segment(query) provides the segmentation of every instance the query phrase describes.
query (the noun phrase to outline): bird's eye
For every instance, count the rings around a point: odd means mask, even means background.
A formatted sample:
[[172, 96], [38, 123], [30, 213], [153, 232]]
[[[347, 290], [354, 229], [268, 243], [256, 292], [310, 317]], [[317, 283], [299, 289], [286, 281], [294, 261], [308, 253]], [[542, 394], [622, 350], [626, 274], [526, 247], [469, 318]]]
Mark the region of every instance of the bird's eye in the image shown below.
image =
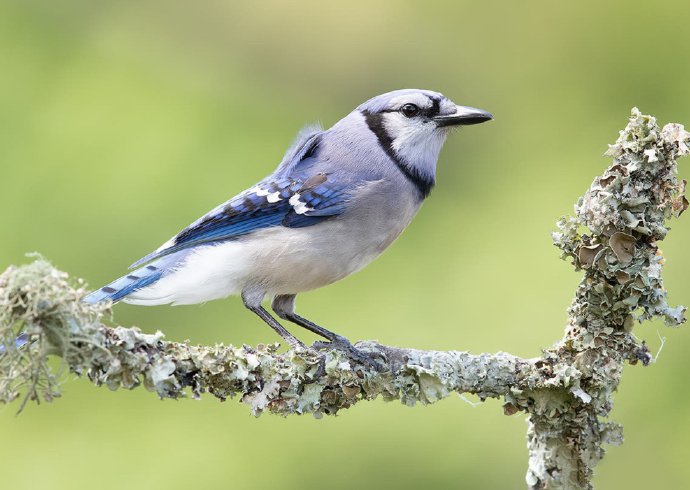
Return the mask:
[[420, 111], [419, 107], [414, 104], [408, 103], [402, 106], [400, 110], [403, 115], [409, 118], [411, 118], [417, 115]]

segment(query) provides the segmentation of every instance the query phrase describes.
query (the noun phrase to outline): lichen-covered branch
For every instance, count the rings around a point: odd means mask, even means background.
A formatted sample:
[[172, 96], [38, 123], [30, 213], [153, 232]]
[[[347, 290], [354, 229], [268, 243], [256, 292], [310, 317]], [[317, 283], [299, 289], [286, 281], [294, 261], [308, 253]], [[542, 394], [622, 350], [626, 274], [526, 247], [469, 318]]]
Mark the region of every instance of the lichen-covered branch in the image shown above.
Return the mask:
[[544, 353], [544, 361], [557, 368], [571, 397], [559, 399], [560, 395], [549, 398], [542, 408], [526, 407], [530, 414], [528, 435], [530, 459], [527, 481], [534, 488], [587, 488], [595, 465], [603, 456], [602, 442], [622, 442], [622, 428], [616, 424], [602, 421], [609, 415], [625, 362], [649, 364], [651, 358], [644, 343], [639, 343], [631, 332], [635, 323], [655, 317], [662, 317], [668, 325], [675, 326], [684, 322], [684, 307], [671, 308], [667, 303], [661, 276], [663, 257], [656, 243], [668, 234], [667, 220], [682, 213], [689, 206], [684, 194], [686, 182], [677, 180], [676, 157], [689, 154], [690, 134], [679, 124], [668, 124], [661, 131], [653, 118], [633, 109], [629, 123], [606, 153], [615, 160], [602, 176], [597, 177], [575, 206], [575, 216], [558, 222], [559, 231], [553, 234], [554, 242], [584, 275], [569, 309], [569, 318], [563, 339]]
[[[82, 303], [83, 285], [39, 258], [29, 265], [8, 268], [0, 277], [0, 402], [51, 400], [59, 395], [58, 375], [47, 361], [50, 355], [62, 357], [64, 368], [112, 389], [144, 386], [162, 398], [197, 397], [206, 392], [222, 400], [237, 396], [257, 415], [266, 411], [283, 415], [307, 413], [331, 415], [360, 401], [380, 397], [409, 404], [434, 402], [454, 392], [504, 399], [503, 412], [509, 416], [521, 411], [529, 414], [527, 485], [534, 489], [589, 489], [593, 468], [603, 456], [602, 443], [621, 443], [621, 427], [607, 420], [624, 364], [650, 363], [650, 352], [631, 333], [635, 323], [660, 316], [671, 326], [684, 322], [684, 307], [670, 308], [661, 279], [663, 258], [656, 244], [668, 234], [666, 221], [686, 210], [685, 183], [677, 180], [676, 157], [689, 153], [690, 135], [679, 125], [670, 124], [660, 130], [654, 119], [634, 109], [629, 123], [608, 153], [615, 161], [577, 202], [574, 216], [560, 220], [553, 241], [584, 275], [569, 310], [564, 337], [538, 358], [524, 359], [505, 353], [473, 355], [466, 352], [425, 351], [384, 346], [372, 341], [359, 342], [356, 347], [377, 362], [363, 364], [339, 351], [313, 349], [280, 353], [277, 345], [243, 346], [199, 346], [165, 341], [162, 333], [146, 334], [137, 329], [108, 326], [109, 307]], [[14, 341], [21, 332], [27, 333], [30, 342], [20, 348]]]
[[[278, 344], [236, 347], [219, 344], [211, 347], [165, 341], [161, 332], [147, 335], [136, 328], [108, 327], [103, 324], [104, 307], [92, 306], [80, 301], [85, 291], [71, 286], [66, 273], [58, 271], [42, 258], [28, 265], [10, 268], [0, 276], [0, 313], [4, 326], [13, 326], [4, 332], [3, 339], [8, 351], [0, 357], [0, 401], [9, 402], [28, 389], [28, 398], [51, 400], [59, 395], [55, 377], [45, 365], [46, 354], [59, 355], [71, 371], [88, 376], [94, 383], [114, 389], [122, 387], [131, 389], [142, 384], [162, 398], [178, 398], [209, 393], [222, 400], [238, 395], [257, 415], [265, 411], [286, 415], [297, 413], [332, 414], [361, 400], [381, 396], [386, 400], [399, 399], [409, 405], [435, 402], [452, 392], [473, 393], [483, 398], [504, 396], [515, 386], [532, 386], [541, 382], [534, 374], [534, 360], [524, 360], [506, 353], [474, 355], [464, 352], [437, 352], [389, 347], [373, 342], [359, 342], [356, 347], [378, 362], [378, 366], [358, 364], [339, 350], [316, 351], [310, 350], [278, 352]], [[14, 348], [13, 340], [20, 330], [28, 332], [35, 341], [21, 348]]]

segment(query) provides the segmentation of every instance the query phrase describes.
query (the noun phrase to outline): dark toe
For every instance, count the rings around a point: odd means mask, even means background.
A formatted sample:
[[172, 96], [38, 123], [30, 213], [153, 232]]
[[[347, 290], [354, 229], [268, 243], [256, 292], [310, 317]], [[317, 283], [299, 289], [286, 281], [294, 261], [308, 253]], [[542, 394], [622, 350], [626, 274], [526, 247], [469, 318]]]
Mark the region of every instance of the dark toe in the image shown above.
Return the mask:
[[339, 336], [330, 342], [318, 341], [311, 346], [316, 349], [327, 350], [336, 349], [344, 353], [352, 360], [361, 364], [379, 371], [383, 370], [383, 366], [377, 362], [369, 355], [355, 348], [349, 340], [344, 337]]

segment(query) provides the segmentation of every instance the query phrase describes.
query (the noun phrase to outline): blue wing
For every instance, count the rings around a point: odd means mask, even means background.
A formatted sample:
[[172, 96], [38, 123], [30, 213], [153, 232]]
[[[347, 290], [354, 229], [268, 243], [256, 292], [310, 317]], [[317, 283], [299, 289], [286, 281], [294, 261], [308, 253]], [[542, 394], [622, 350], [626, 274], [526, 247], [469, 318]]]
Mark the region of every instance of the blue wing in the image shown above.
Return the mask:
[[342, 213], [353, 188], [349, 183], [337, 182], [326, 173], [313, 170], [313, 166], [306, 164], [300, 171], [296, 171], [295, 158], [300, 163], [314, 158], [319, 136], [311, 133], [304, 136], [302, 145], [294, 145], [288, 152], [293, 154], [291, 160], [284, 159], [275, 174], [219, 206], [183, 230], [157, 250], [134, 263], [130, 268], [134, 268], [160, 257], [199, 245], [236, 239], [259, 229], [277, 226], [282, 226], [295, 228], [311, 226]]

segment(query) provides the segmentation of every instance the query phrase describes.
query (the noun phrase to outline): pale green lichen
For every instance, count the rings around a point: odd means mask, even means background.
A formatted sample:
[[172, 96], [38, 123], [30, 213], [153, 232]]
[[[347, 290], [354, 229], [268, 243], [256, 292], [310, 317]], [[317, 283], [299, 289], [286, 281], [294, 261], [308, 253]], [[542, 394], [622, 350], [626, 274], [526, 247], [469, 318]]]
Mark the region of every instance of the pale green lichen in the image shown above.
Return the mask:
[[[602, 442], [622, 442], [622, 427], [601, 420], [611, 412], [614, 392], [619, 384], [624, 362], [648, 364], [652, 359], [644, 343], [639, 343], [631, 333], [634, 322], [659, 317], [672, 326], [683, 324], [685, 307], [669, 307], [661, 276], [663, 258], [657, 244], [668, 234], [667, 219], [678, 216], [689, 206], [684, 194], [686, 182], [677, 180], [676, 158], [688, 154], [689, 133], [680, 125], [670, 124], [661, 130], [653, 117], [643, 115], [634, 108], [628, 124], [607, 152], [615, 161], [591, 186], [575, 207], [575, 216], [559, 220], [553, 239], [564, 257], [572, 260], [576, 268], [585, 272], [569, 310], [569, 319], [564, 338], [545, 354], [546, 358], [572, 372], [555, 375], [573, 398], [564, 406], [561, 394], [552, 398], [531, 394], [532, 404], [525, 407], [530, 414], [529, 442], [530, 458], [527, 481], [531, 488], [588, 488], [594, 466], [603, 456]], [[534, 407], [546, 404], [552, 407], [551, 412]]]
[[[49, 354], [61, 357], [65, 367], [111, 389], [145, 387], [163, 398], [198, 397], [206, 392], [222, 400], [236, 396], [257, 416], [262, 413], [332, 415], [365, 399], [401, 400], [403, 404], [433, 403], [453, 393], [475, 393], [479, 398], [504, 397], [503, 413], [511, 415], [521, 411], [528, 413], [529, 466], [526, 478], [529, 488], [589, 489], [593, 468], [604, 455], [602, 443], [622, 443], [622, 427], [607, 420], [625, 362], [648, 364], [652, 359], [644, 343], [640, 343], [631, 333], [634, 323], [660, 316], [671, 326], [683, 323], [685, 307], [669, 307], [661, 276], [663, 258], [656, 244], [668, 234], [667, 219], [679, 215], [689, 206], [684, 194], [686, 182], [677, 180], [676, 158], [689, 153], [690, 135], [679, 125], [668, 125], [660, 130], [654, 119], [634, 109], [628, 125], [607, 153], [615, 161], [576, 204], [574, 216], [561, 219], [552, 238], [561, 251], [584, 275], [568, 312], [568, 322], [563, 339], [534, 359], [523, 359], [505, 353], [473, 355], [465, 352], [424, 351], [384, 346], [372, 341], [358, 342], [357, 347], [378, 363], [379, 369], [355, 361], [338, 351], [292, 350], [281, 354], [276, 344], [256, 346], [196, 346], [166, 341], [162, 333], [146, 334], [135, 328], [109, 327], [104, 324], [109, 305], [89, 305], [80, 301], [84, 293], [81, 282], [72, 281], [41, 258], [23, 267], [11, 267], [0, 276], [0, 342], [7, 351], [0, 355], [0, 402], [9, 402], [23, 395], [23, 400], [51, 400], [59, 395], [58, 376], [47, 362]], [[31, 342], [18, 350], [13, 344], [19, 332], [27, 332]]]
[[[38, 256], [33, 263], [22, 267], [10, 267], [0, 277], [0, 344], [5, 352], [0, 355], [0, 403], [6, 403], [23, 395], [23, 404], [30, 399], [39, 402], [43, 400], [50, 401], [60, 395], [58, 380], [59, 375], [50, 368], [46, 361], [47, 355], [54, 354], [77, 361], [83, 357], [77, 343], [100, 342], [99, 329], [104, 307], [91, 307], [80, 301], [84, 293], [81, 280], [73, 286], [69, 281], [67, 274], [57, 270]], [[15, 348], [14, 341], [21, 332], [25, 332], [34, 340], [20, 349]], [[47, 317], [51, 318], [48, 323], [41, 320]]]
[[[475, 393], [484, 398], [501, 396], [516, 382], [516, 366], [520, 361], [508, 354], [475, 356], [456, 352], [431, 352], [390, 348], [371, 342], [362, 342], [357, 346], [378, 360], [385, 369], [378, 370], [359, 364], [335, 350], [319, 353], [309, 350], [278, 353], [278, 344], [236, 347], [219, 344], [207, 347], [165, 341], [162, 332], [147, 334], [136, 328], [108, 327], [102, 323], [108, 306], [94, 306], [81, 302], [84, 291], [79, 282], [74, 288], [65, 273], [58, 271], [42, 258], [28, 265], [10, 268], [0, 276], [1, 317], [0, 338], [8, 348], [0, 357], [0, 401], [10, 402], [24, 392], [29, 400], [50, 399], [60, 395], [56, 375], [50, 370], [47, 359], [50, 353], [61, 357], [67, 368], [113, 390], [120, 388], [131, 389], [142, 385], [162, 398], [197, 397], [206, 392], [222, 400], [239, 395], [242, 402], [247, 403], [255, 415], [268, 411], [285, 415], [293, 413], [334, 414], [360, 400], [382, 396], [385, 400], [401, 399], [405, 404], [432, 403], [455, 391]], [[32, 342], [20, 349], [13, 348], [14, 338], [21, 332], [27, 332]]]
[[[3, 275], [2, 293], [12, 307], [3, 310], [6, 320], [2, 326], [2, 341], [9, 346], [20, 331], [28, 331], [33, 341], [22, 349], [11, 349], [0, 357], [2, 400], [6, 402], [15, 398], [24, 387], [35, 400], [38, 388], [46, 388], [47, 397], [57, 397], [58, 387], [46, 363], [49, 352], [61, 356], [69, 369], [113, 390], [120, 388], [132, 389], [142, 384], [162, 398], [197, 397], [206, 392], [222, 400], [239, 395], [242, 402], [248, 404], [255, 416], [267, 411], [284, 415], [310, 413], [315, 415], [334, 414], [358, 401], [382, 396], [386, 400], [401, 399], [405, 404], [432, 403], [455, 391], [477, 393], [481, 398], [502, 396], [530, 368], [518, 365], [527, 363], [507, 354], [475, 356], [459, 352], [432, 352], [391, 348], [372, 342], [360, 342], [357, 347], [377, 359], [383, 369], [357, 363], [336, 350], [319, 353], [310, 350], [278, 352], [278, 344], [236, 347], [219, 344], [207, 347], [165, 341], [162, 333], [146, 334], [136, 328], [108, 327], [102, 324], [104, 307], [85, 304], [79, 300], [85, 291], [71, 286], [65, 274], [57, 271], [44, 259], [25, 266], [9, 268]], [[39, 309], [33, 306], [46, 300], [56, 308]], [[45, 379], [29, 374], [34, 372], [50, 375]], [[17, 287], [17, 284], [34, 284], [39, 287]], [[11, 367], [23, 364], [31, 369], [18, 369]]]

